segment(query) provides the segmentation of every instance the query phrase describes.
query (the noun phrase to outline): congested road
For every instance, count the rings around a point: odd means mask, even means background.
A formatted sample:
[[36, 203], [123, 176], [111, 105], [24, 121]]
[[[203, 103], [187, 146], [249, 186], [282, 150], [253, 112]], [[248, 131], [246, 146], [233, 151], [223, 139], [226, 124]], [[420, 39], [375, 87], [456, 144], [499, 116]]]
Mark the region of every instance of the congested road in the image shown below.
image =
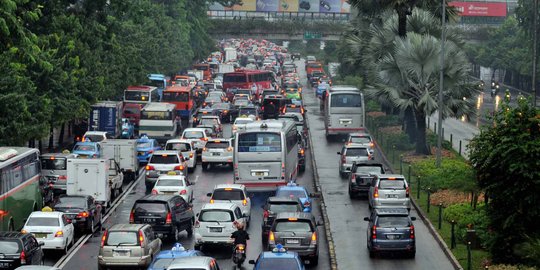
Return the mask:
[[[205, 202], [206, 204], [209, 200], [206, 194], [212, 191], [214, 185], [226, 183], [232, 183], [233, 170], [229, 167], [215, 167], [208, 171], [202, 171], [202, 166], [199, 165], [194, 172], [189, 175], [195, 181], [194, 192], [194, 212], [197, 213]], [[247, 254], [247, 258], [242, 269], [252, 269], [252, 266], [247, 263], [248, 260], [256, 259], [259, 253], [264, 251], [261, 240], [262, 207], [266, 199], [271, 194], [261, 193], [250, 193], [252, 202], [251, 223], [248, 231], [251, 239], [248, 243]], [[90, 270], [97, 269], [97, 256], [99, 251], [100, 239], [101, 233], [97, 233], [79, 248], [65, 264], [61, 265], [64, 269], [73, 269]], [[141, 177], [134, 188], [119, 205], [117, 209], [111, 215], [104, 224], [105, 229], [119, 223], [129, 223], [129, 215], [134, 202], [148, 193], [145, 188], [144, 179]], [[205, 249], [204, 253], [209, 256], [216, 258], [221, 269], [235, 269], [231, 259], [231, 250], [228, 248], [217, 248], [213, 249]], [[320, 247], [320, 256], [318, 266], [310, 269], [329, 269], [328, 247], [325, 241], [324, 229], [321, 225], [319, 232], [321, 236]], [[304, 186], [313, 192], [313, 171], [311, 165], [310, 156], [308, 153], [305, 172], [298, 177], [297, 183]], [[184, 247], [192, 249], [194, 245], [193, 238], [189, 238], [184, 231], [181, 235], [181, 243]], [[318, 218], [320, 215], [318, 199], [315, 199], [315, 205], [313, 212], [314, 216]], [[231, 126], [227, 123], [224, 127], [224, 137], [230, 137], [231, 131]], [[173, 243], [164, 240], [162, 250], [172, 249]], [[53, 266], [56, 263], [57, 257], [50, 257], [46, 263]]]

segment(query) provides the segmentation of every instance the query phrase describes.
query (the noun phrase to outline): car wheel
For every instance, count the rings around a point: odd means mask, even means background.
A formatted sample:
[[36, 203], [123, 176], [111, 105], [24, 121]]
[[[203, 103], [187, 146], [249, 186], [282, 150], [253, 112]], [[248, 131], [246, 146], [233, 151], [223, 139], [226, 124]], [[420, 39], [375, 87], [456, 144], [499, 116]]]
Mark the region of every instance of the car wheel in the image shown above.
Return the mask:
[[64, 246], [63, 253], [64, 255], [68, 253], [69, 247], [69, 243], [66, 239], [66, 242]]
[[193, 220], [191, 221], [190, 222], [187, 228], [186, 227], [186, 231], [189, 237], [191, 237], [193, 234]]
[[107, 270], [108, 268], [99, 264], [98, 265], [98, 270]]
[[203, 162], [202, 164], [202, 168], [204, 172], [205, 171], [209, 169], [209, 165], [208, 167], [209, 164], [207, 162]]
[[415, 252], [416, 254], [415, 250], [410, 251], [408, 254], [407, 253], [409, 259], [414, 259], [415, 257]]
[[318, 255], [316, 256], [315, 257], [310, 259], [309, 262], [310, 266], [317, 266], [318, 264]]
[[356, 198], [355, 197], [353, 193], [352, 193], [350, 189], [349, 188], [348, 195], [349, 193], [349, 198], [352, 199]]
[[375, 251], [371, 250], [369, 250], [369, 257], [371, 258], [375, 258], [375, 255], [376, 257]]
[[202, 249], [202, 245], [194, 245], [194, 250], [201, 251]]
[[172, 239], [176, 242], [179, 242], [180, 236], [179, 238], [179, 233], [178, 228], [179, 227], [175, 226], [173, 231], [172, 234], [173, 234], [171, 238]]
[[95, 230], [94, 218], [91, 218], [90, 223], [89, 221], [89, 225], [87, 229], [88, 233], [93, 234]]

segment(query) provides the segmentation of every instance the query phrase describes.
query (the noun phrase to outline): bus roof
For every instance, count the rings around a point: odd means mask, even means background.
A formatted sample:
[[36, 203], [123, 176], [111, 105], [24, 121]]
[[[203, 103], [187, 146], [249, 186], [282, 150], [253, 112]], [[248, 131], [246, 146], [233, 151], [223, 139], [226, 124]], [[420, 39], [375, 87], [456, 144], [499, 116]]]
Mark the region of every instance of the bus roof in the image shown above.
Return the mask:
[[360, 88], [359, 90], [357, 87], [345, 85], [337, 85], [330, 87], [329, 92], [344, 91], [353, 91], [360, 92]]
[[128, 86], [126, 90], [127, 91], [146, 91], [150, 92], [150, 91], [158, 89], [156, 88], [158, 87], [150, 86]]
[[243, 69], [241, 70], [237, 70], [239, 71], [225, 73], [224, 76], [233, 76], [249, 74], [256, 74], [267, 73], [271, 73], [271, 71], [263, 70], [257, 70]]
[[295, 128], [295, 123], [291, 121], [283, 120], [266, 120], [262, 121], [256, 121], [249, 123], [246, 124], [245, 129], [246, 132], [259, 131], [279, 131], [286, 130], [292, 126]]
[[176, 84], [174, 85], [169, 86], [163, 91], [166, 92], [190, 92], [190, 88], [187, 86], [183, 86]]
[[150, 102], [141, 110], [144, 111], [171, 111], [175, 110], [176, 106], [174, 104], [161, 102]]
[[5, 164], [9, 164], [11, 162], [16, 161], [24, 157], [26, 154], [31, 153], [37, 153], [39, 156], [39, 150], [35, 149], [36, 148], [18, 147], [0, 147], [0, 168], [2, 168]]

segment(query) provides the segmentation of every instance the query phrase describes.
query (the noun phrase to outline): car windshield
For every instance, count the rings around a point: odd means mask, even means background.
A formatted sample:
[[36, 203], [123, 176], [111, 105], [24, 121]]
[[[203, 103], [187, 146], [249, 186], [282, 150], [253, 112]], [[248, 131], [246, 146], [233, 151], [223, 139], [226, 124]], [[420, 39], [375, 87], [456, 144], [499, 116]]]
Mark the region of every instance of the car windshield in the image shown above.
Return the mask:
[[251, 115], [249, 114], [255, 115], [257, 111], [255, 108], [241, 108], [243, 109], [239, 109], [239, 115]]
[[209, 149], [222, 149], [230, 147], [228, 142], [224, 142], [210, 141], [209, 143], [208, 141], [205, 147]]
[[296, 202], [272, 202], [274, 203], [270, 203], [269, 208], [270, 211], [275, 213], [288, 212], [301, 212], [301, 210], [298, 203]]
[[275, 231], [278, 232], [310, 232], [312, 231], [310, 223], [307, 221], [297, 221], [281, 220], [276, 223], [275, 227]]
[[184, 143], [167, 143], [166, 147], [164, 148], [167, 150], [174, 150], [183, 152], [191, 150], [190, 143], [186, 143], [188, 142]]
[[212, 105], [212, 108], [215, 109], [227, 109], [229, 108], [228, 103], [216, 103]]
[[397, 227], [408, 227], [409, 225], [409, 218], [406, 216], [379, 216], [376, 225], [379, 227], [383, 227], [388, 228], [388, 227], [392, 228]]
[[237, 99], [234, 101], [234, 105], [237, 106], [245, 106], [249, 105], [249, 100], [245, 99]]
[[356, 173], [375, 173], [379, 174], [382, 173], [382, 168], [379, 166], [360, 166], [356, 167]]
[[141, 203], [136, 203], [134, 207], [134, 212], [137, 213], [166, 213], [167, 211], [167, 207], [166, 203], [160, 202], [154, 202], [156, 203], [150, 202], [139, 202]]
[[366, 148], [348, 148], [345, 153], [346, 156], [368, 156], [369, 154]]
[[113, 246], [131, 246], [138, 245], [138, 237], [137, 232], [133, 231], [110, 231], [112, 232], [108, 232], [107, 238], [106, 245]]
[[84, 139], [89, 141], [92, 142], [100, 142], [104, 140], [104, 136], [102, 135], [95, 135], [89, 134], [84, 136]]
[[182, 137], [188, 139], [199, 139], [204, 137], [204, 133], [201, 131], [185, 131]]
[[75, 208], [85, 208], [87, 207], [86, 203], [88, 198], [84, 197], [76, 197], [64, 196], [66, 197], [61, 197], [58, 199], [58, 203], [54, 206], [56, 207]]
[[212, 199], [217, 200], [243, 200], [245, 199], [244, 194], [242, 190], [232, 189], [217, 189], [213, 191]]
[[0, 243], [0, 254], [12, 254], [19, 253], [20, 249], [20, 245], [17, 240], [1, 240]]
[[234, 219], [233, 214], [231, 211], [225, 210], [202, 210], [199, 216], [199, 221], [204, 222], [216, 222], [214, 221], [221, 222], [232, 222]]
[[152, 147], [152, 143], [150, 142], [137, 142], [137, 148], [148, 148]]
[[48, 158], [46, 157], [41, 159], [41, 168], [44, 170], [66, 170], [66, 158]]
[[361, 136], [363, 137], [354, 136], [356, 137], [351, 137], [350, 142], [353, 143], [366, 144], [371, 142], [371, 141], [370, 137], [366, 136]]
[[179, 163], [179, 161], [177, 155], [163, 154], [153, 154], [151, 158], [149, 162], [149, 163], [156, 164], [174, 164]]
[[273, 258], [271, 259], [264, 259], [260, 260], [258, 264], [257, 269], [264, 270], [271, 270], [275, 269], [284, 270], [300, 270], [299, 265], [296, 259], [292, 258]]
[[201, 118], [200, 125], [214, 125], [218, 124], [218, 123], [217, 119], [213, 118]]
[[403, 180], [381, 180], [379, 183], [379, 188], [382, 189], [404, 189], [406, 188], [405, 184]]
[[95, 146], [93, 145], [75, 145], [74, 149], [72, 150], [75, 151], [95, 151]]
[[48, 226], [57, 227], [60, 225], [58, 217], [30, 217], [27, 222], [25, 226]]
[[162, 270], [168, 269], [183, 270], [205, 270], [202, 268], [191, 268], [179, 267], [181, 268], [176, 267], [172, 268], [168, 268], [170, 265], [175, 264], [180, 264], [182, 263], [182, 259], [186, 257], [182, 256], [181, 257], [175, 258], [156, 258], [154, 262], [149, 269]]
[[301, 198], [306, 198], [307, 196], [305, 192], [305, 191], [299, 189], [295, 190], [287, 189], [281, 189], [277, 191], [275, 196], [278, 197], [282, 197]]
[[171, 179], [161, 179], [157, 181], [155, 185], [158, 186], [170, 186], [175, 187], [184, 186], [184, 184], [183, 180]]
[[251, 119], [236, 119], [234, 124], [246, 124], [254, 121]]

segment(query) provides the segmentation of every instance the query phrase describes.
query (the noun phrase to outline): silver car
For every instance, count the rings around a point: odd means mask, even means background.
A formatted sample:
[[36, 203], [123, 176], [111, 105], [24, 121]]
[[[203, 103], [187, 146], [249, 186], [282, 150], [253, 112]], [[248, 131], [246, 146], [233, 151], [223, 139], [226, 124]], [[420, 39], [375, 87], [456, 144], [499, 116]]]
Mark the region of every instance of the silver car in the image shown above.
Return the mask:
[[194, 257], [189, 257], [177, 258], [166, 270], [190, 270], [194, 269], [201, 270], [218, 270], [220, 269], [217, 262], [214, 258], [203, 256], [192, 256]]
[[339, 164], [339, 173], [342, 178], [346, 177], [350, 173], [353, 162], [359, 162], [371, 160], [374, 158], [370, 153], [368, 148], [363, 146], [351, 145], [345, 144], [342, 149], [341, 152], [337, 152], [338, 155], [340, 155]]
[[232, 143], [230, 139], [209, 139], [206, 145], [203, 149], [201, 157], [202, 161], [202, 166], [203, 170], [208, 170], [212, 164], [218, 165], [220, 164], [225, 165], [230, 164], [232, 168], [233, 160], [233, 150]]
[[367, 147], [370, 152], [371, 155], [373, 155], [375, 147], [374, 141], [370, 134], [366, 133], [350, 133], [348, 137], [346, 144], [351, 145]]
[[392, 174], [385, 174], [383, 175], [375, 175], [372, 181], [368, 196], [369, 207], [374, 209], [383, 208], [406, 208], [410, 211], [411, 205], [410, 206], [409, 187], [404, 175]]

